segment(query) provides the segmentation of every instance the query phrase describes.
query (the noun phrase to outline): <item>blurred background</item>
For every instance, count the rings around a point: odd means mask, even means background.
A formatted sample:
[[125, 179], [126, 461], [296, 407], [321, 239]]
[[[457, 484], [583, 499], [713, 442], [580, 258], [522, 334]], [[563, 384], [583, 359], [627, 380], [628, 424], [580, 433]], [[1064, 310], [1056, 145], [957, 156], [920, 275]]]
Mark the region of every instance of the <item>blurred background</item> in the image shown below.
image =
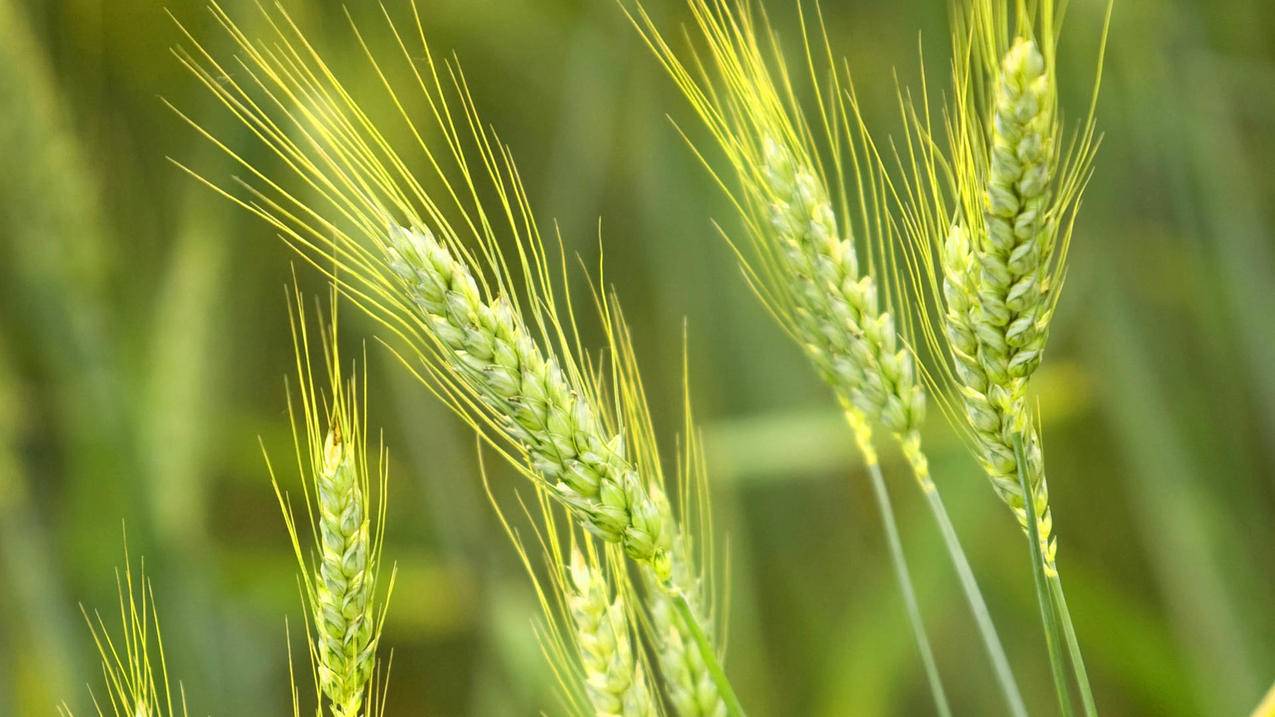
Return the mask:
[[[292, 258], [267, 228], [180, 173], [167, 156], [221, 178], [234, 170], [160, 102], [165, 97], [232, 141], [247, 138], [168, 53], [179, 38], [165, 8], [225, 52], [201, 0], [0, 0], [0, 325], [0, 715], [50, 714], [61, 699], [83, 713], [101, 678], [78, 604], [110, 614], [125, 542], [155, 582], [171, 674], [182, 683], [194, 714], [275, 715], [288, 707], [285, 619], [300, 624], [295, 568], [256, 438], [279, 457], [290, 451], [283, 378], [292, 366], [284, 293]], [[1275, 6], [1265, 0], [1118, 0], [1099, 116], [1105, 139], [1075, 235], [1068, 286], [1038, 380], [1063, 575], [1099, 703], [1107, 715], [1246, 715], [1275, 678], [1275, 223]], [[731, 558], [729, 671], [753, 714], [904, 715], [933, 710], [885, 553], [871, 494], [830, 395], [747, 290], [709, 217], [734, 218], [664, 115], [697, 129], [685, 105], [610, 0], [421, 0], [422, 13], [436, 50], [458, 52], [484, 114], [512, 146], [542, 221], [558, 220], [569, 249], [593, 261], [601, 216], [610, 277], [623, 296], [667, 446], [678, 428], [682, 318], [689, 323], [693, 396], [706, 433], [719, 525]], [[531, 626], [538, 613], [526, 579], [481, 492], [471, 435], [372, 343], [370, 412], [395, 454], [386, 556], [401, 572], [383, 643], [394, 652], [389, 714], [524, 715], [557, 708]], [[1049, 714], [1053, 695], [1022, 535], [936, 410], [927, 427], [932, 463], [1033, 711]], [[892, 74], [914, 79], [920, 42], [934, 83], [946, 80], [946, 16], [939, 1], [824, 2], [835, 51], [850, 58], [870, 120], [881, 133], [896, 133]], [[928, 625], [957, 714], [999, 714], [1002, 708], [973, 626], [922, 500], [891, 450], [886, 466]], [[348, 84], [375, 82], [337, 2], [285, 2]], [[1063, 107], [1083, 110], [1104, 2], [1072, 0], [1062, 55]], [[766, 3], [790, 50], [798, 49], [794, 7]], [[373, 42], [388, 40], [375, 4], [349, 3]], [[348, 311], [344, 338], [352, 348], [376, 333], [371, 324]], [[680, 1], [652, 0], [652, 11], [672, 24], [686, 19]], [[262, 29], [248, 1], [225, 0], [248, 29]], [[316, 275], [301, 270], [305, 292], [323, 293]], [[406, 3], [389, 2], [391, 15], [410, 22]], [[500, 468], [494, 482], [511, 490], [518, 480]]]

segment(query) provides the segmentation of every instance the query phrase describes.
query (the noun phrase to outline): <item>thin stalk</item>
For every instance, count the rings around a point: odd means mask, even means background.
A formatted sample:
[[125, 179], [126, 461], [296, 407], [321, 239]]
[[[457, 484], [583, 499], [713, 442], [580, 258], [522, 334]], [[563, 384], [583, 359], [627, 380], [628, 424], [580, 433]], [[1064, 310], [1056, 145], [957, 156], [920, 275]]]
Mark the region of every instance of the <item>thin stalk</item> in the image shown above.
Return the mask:
[[937, 488], [930, 482], [924, 492], [944, 540], [982, 638], [1010, 712], [1015, 717], [1027, 717], [1027, 711], [1004, 649], [992, 620], [988, 608]]
[[1024, 505], [1032, 567], [1045, 637], [1060, 708], [1067, 717], [1074, 715], [1064, 668], [1064, 658], [1059, 640], [1059, 631], [1047, 585], [1036, 517], [1035, 496], [1026, 473], [1026, 460], [1021, 433], [1015, 433], [1012, 440], [1020, 486], [1024, 497]]
[[707, 637], [685, 597], [679, 590], [671, 589], [670, 594], [672, 601], [689, 630], [698, 646], [705, 664], [727, 708], [727, 714], [733, 717], [744, 717], [745, 713], [718, 659], [715, 647]]
[[908, 615], [927, 675], [928, 680], [938, 712], [943, 717], [950, 717], [951, 713], [919, 608], [900, 538], [890, 498], [878, 462], [867, 459], [866, 463], [881, 514], [891, 556]]
[[1087, 717], [1097, 717], [1097, 710], [1083, 658], [1067, 604], [1060, 577], [1056, 571], [1048, 577], [1049, 584], [1073, 667], [1075, 676], [1080, 690], [1084, 712]]

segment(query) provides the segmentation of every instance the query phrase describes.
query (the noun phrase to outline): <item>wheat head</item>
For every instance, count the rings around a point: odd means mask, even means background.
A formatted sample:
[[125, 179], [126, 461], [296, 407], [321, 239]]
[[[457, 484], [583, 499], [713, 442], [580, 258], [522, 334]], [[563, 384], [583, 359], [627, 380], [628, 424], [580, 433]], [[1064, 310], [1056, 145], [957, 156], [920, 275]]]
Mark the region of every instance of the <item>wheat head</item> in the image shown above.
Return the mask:
[[[705, 163], [746, 222], [747, 247], [732, 242], [747, 280], [764, 305], [803, 350], [839, 400], [868, 462], [876, 461], [870, 435], [874, 426], [883, 427], [912, 449], [908, 455], [923, 486], [930, 486], [918, 431], [926, 410], [925, 391], [916, 373], [911, 347], [899, 339], [908, 329], [895, 318], [893, 278], [883, 286], [874, 277], [887, 274], [893, 262], [894, 225], [884, 201], [886, 193], [879, 157], [859, 116], [852, 87], [843, 84], [835, 62], [828, 55], [829, 78], [812, 77], [820, 52], [812, 49], [819, 37], [803, 34], [818, 109], [810, 123], [795, 97], [792, 77], [767, 24], [759, 25], [749, 4], [727, 0], [688, 0], [695, 26], [708, 49], [706, 59], [693, 55], [686, 61], [672, 49], [640, 2], [629, 14], [634, 25], [691, 104], [731, 166], [738, 190]], [[768, 38], [776, 50], [769, 54], [761, 48]], [[827, 95], [819, 89], [827, 79]]]
[[366, 500], [359, 484], [351, 445], [342, 440], [339, 426], [334, 425], [325, 440], [322, 466], [315, 478], [321, 547], [318, 574], [315, 580], [314, 613], [320, 684], [338, 717], [356, 717], [362, 705], [364, 688], [370, 679], [375, 657], [373, 637], [375, 616], [372, 610], [373, 577], [369, 572], [370, 532], [366, 514]]
[[319, 328], [321, 360], [312, 356], [312, 334], [299, 290], [293, 290], [289, 306], [297, 379], [289, 394], [288, 406], [306, 514], [313, 535], [306, 546], [289, 499], [267, 455], [267, 465], [302, 577], [301, 583], [307, 609], [307, 635], [316, 685], [333, 717], [353, 717], [376, 714], [374, 687], [378, 646], [396, 575], [392, 569], [386, 585], [380, 584], [388, 475], [388, 457], [383, 445], [370, 454], [367, 438], [367, 407], [363, 397], [367, 374], [345, 376], [338, 341], [337, 292], [333, 289], [331, 315]]
[[576, 638], [583, 664], [587, 691], [598, 717], [649, 717], [657, 714], [654, 700], [648, 688], [642, 664], [636, 659], [630, 620], [622, 595], [617, 592], [615, 597], [599, 564], [589, 562], [579, 548], [572, 548], [569, 567], [571, 588], [567, 602], [574, 624]]
[[[376, 55], [364, 44], [369, 63], [383, 80], [384, 95], [415, 142], [397, 150], [283, 10], [263, 11], [276, 36], [269, 41], [250, 39], [215, 2], [211, 9], [253, 71], [251, 80], [239, 81], [191, 35], [192, 50], [177, 50], [178, 58], [286, 167], [279, 176], [268, 175], [201, 128], [206, 137], [245, 166], [253, 180], [236, 189], [203, 180], [276, 227], [283, 239], [338, 285], [347, 300], [365, 311], [389, 333], [386, 341], [425, 385], [532, 480], [548, 486], [584, 526], [667, 578], [669, 527], [662, 525], [630, 460], [623, 454], [623, 426], [603, 427], [601, 399], [588, 386], [569, 304], [559, 308], [557, 268], [552, 265], [511, 154], [481, 119], [459, 66], [453, 61], [436, 62], [425, 39], [418, 12], [408, 36], [386, 16], [404, 68], [416, 82], [400, 89], [390, 82]], [[429, 191], [407, 168], [416, 161], [433, 170], [439, 189]], [[407, 111], [409, 101], [421, 105], [419, 113]], [[442, 146], [430, 146], [426, 137], [435, 137]]]
[[455, 371], [462, 372], [504, 422], [505, 430], [527, 448], [534, 469], [551, 484], [563, 501], [585, 519], [585, 524], [604, 540], [622, 544], [628, 554], [636, 560], [652, 564], [660, 574], [667, 575], [668, 537], [665, 524], [631, 464], [624, 457], [623, 436], [604, 432], [594, 408], [570, 384], [554, 359], [545, 357], [506, 299], [483, 300], [471, 272], [429, 233], [391, 227], [391, 269], [403, 279], [410, 296], [442, 342], [455, 353]]
[[[936, 356], [951, 357], [932, 373], [937, 395], [954, 388], [955, 401], [940, 401], [945, 413], [963, 431], [999, 497], [1010, 507], [1025, 530], [1029, 519], [1036, 520], [1046, 572], [1054, 572], [1057, 547], [1049, 501], [1042, 446], [1028, 390], [1029, 380], [1041, 361], [1065, 272], [1073, 222], [1096, 148], [1092, 109], [1068, 143], [1062, 143], [1054, 62], [1056, 34], [1054, 3], [1048, 2], [1014, 12], [988, 0], [974, 0], [956, 14], [953, 33], [955, 55], [952, 102], [940, 131], [932, 126], [928, 109], [901, 93], [909, 134], [901, 200], [906, 204], [904, 226], [912, 244], [908, 264], [927, 342]], [[1029, 511], [1021, 488], [1014, 439], [1022, 440], [1025, 474], [1036, 500]]]

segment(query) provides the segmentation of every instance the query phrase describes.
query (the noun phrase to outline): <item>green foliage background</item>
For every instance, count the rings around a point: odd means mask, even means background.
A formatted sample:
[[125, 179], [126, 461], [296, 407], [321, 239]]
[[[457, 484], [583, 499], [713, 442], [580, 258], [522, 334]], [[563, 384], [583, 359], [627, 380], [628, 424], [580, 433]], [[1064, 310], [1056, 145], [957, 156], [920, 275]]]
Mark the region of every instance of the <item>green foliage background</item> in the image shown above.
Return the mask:
[[[275, 715], [287, 707], [285, 616], [297, 632], [300, 605], [293, 564], [256, 438], [278, 455], [289, 456], [283, 380], [291, 365], [284, 292], [292, 258], [266, 228], [178, 172], [168, 155], [220, 178], [233, 170], [160, 102], [164, 96], [243, 148], [249, 140], [168, 54], [179, 38], [165, 7], [209, 39], [219, 37], [200, 0], [0, 0], [0, 573], [0, 714], [49, 714], [61, 698], [83, 711], [100, 673], [76, 603], [111, 610], [126, 522], [129, 550], [154, 578], [172, 674], [181, 680], [195, 714]], [[1038, 386], [1063, 572], [1099, 703], [1108, 715], [1239, 715], [1253, 709], [1275, 673], [1275, 240], [1275, 7], [1264, 0], [1118, 0], [1099, 122], [1106, 135], [1076, 234], [1069, 281]], [[689, 323], [693, 393], [706, 432], [720, 526], [729, 541], [731, 609], [729, 671], [753, 714], [926, 714], [928, 695], [892, 579], [867, 483], [832, 401], [802, 357], [749, 294], [709, 219], [732, 214], [664, 116], [696, 128], [686, 107], [610, 0], [420, 0], [435, 49], [458, 52], [486, 117], [512, 146], [542, 220], [557, 219], [569, 250], [595, 264], [599, 216], [610, 278], [622, 295], [669, 445], [678, 423], [682, 317]], [[390, 714], [524, 715], [555, 704], [530, 627], [537, 611], [526, 580], [481, 493], [471, 436], [372, 342], [371, 411], [394, 454], [386, 556], [401, 572], [383, 643], [394, 650]], [[934, 467], [1032, 708], [1047, 714], [1051, 687], [1021, 533], [938, 415], [926, 427]], [[848, 56], [877, 131], [894, 132], [893, 72], [912, 82], [922, 47], [934, 86], [946, 81], [946, 18], [941, 1], [824, 2], [835, 50]], [[920, 497], [891, 452], [886, 465], [940, 666], [959, 714], [996, 714], [1001, 708], [973, 626]], [[350, 85], [373, 84], [337, 2], [286, 2]], [[1104, 2], [1073, 0], [1062, 55], [1063, 105], [1080, 114]], [[387, 39], [378, 7], [348, 3], [373, 42]], [[770, 14], [796, 52], [795, 9], [770, 1]], [[375, 329], [349, 312], [346, 338], [355, 349]], [[650, 2], [670, 23], [681, 19], [681, 2]], [[259, 30], [247, 1], [226, 4]], [[323, 292], [315, 276], [301, 272], [307, 292]], [[389, 2], [391, 15], [410, 19], [405, 3]]]

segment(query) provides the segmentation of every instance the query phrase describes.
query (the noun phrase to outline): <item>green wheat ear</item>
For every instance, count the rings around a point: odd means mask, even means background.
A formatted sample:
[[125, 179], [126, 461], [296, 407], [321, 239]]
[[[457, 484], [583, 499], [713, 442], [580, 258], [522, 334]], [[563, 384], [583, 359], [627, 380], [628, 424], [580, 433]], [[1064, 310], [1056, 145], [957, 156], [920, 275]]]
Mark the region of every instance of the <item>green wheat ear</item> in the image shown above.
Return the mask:
[[[106, 686], [104, 697], [92, 695], [96, 714], [118, 717], [185, 717], [188, 713], [184, 692], [179, 683], [176, 695], [170, 687], [168, 671], [152, 585], [145, 573], [144, 560], [135, 580], [131, 562], [126, 555], [123, 572], [115, 572], [118, 601], [119, 631], [113, 635], [101, 613], [80, 607], [100, 656], [102, 673]], [[72, 717], [73, 713], [67, 703], [58, 706], [58, 713], [66, 717]]]
[[289, 306], [296, 359], [298, 403], [288, 400], [307, 516], [311, 525], [311, 544], [304, 546], [288, 499], [271, 467], [270, 472], [302, 575], [302, 587], [308, 610], [307, 633], [316, 684], [333, 717], [375, 714], [373, 679], [377, 664], [376, 654], [394, 580], [392, 570], [383, 598], [377, 595], [382, 560], [388, 456], [382, 446], [371, 460], [366, 437], [366, 411], [360, 383], [366, 384], [366, 375], [344, 378], [337, 338], [336, 296], [334, 291], [331, 319], [322, 329], [321, 384], [316, 382], [316, 366], [311, 356], [311, 337], [300, 293], [296, 292]]
[[[667, 471], [642, 380], [632, 335], [616, 296], [607, 297], [596, 297], [608, 334], [608, 354], [614, 358], [612, 389], [625, 424], [630, 426], [629, 449], [642, 475], [648, 476], [648, 491], [666, 525], [672, 526], [669, 584], [674, 590], [665, 590], [651, 571], [641, 571], [647, 620], [642, 622], [661, 674], [664, 694], [678, 717], [720, 717], [730, 713], [734, 695], [723, 691], [704, 657], [704, 644], [708, 644], [720, 664], [723, 652], [715, 627], [724, 620], [718, 613], [714, 582], [715, 558], [709, 473], [701, 436], [696, 424], [691, 399], [687, 347], [683, 336], [683, 416], [674, 471]], [[685, 601], [685, 613], [678, 610], [677, 595]]]
[[[935, 357], [947, 357], [930, 376], [942, 409], [964, 433], [997, 493], [1027, 530], [1029, 519], [1036, 521], [1046, 571], [1054, 573], [1057, 547], [1040, 442], [1027, 386], [1045, 351], [1050, 323], [1064, 279], [1073, 222], [1096, 148], [1093, 109], [1064, 147], [1057, 115], [1057, 88], [1053, 63], [1055, 36], [1053, 2], [1042, 2], [1033, 12], [1021, 11], [1012, 17], [1015, 34], [1007, 39], [1001, 30], [1012, 26], [1007, 10], [985, 0], [975, 0], [957, 13], [953, 33], [955, 51], [953, 100], [942, 129], [931, 127], [928, 108], [914, 105], [910, 96], [901, 96], [909, 129], [901, 194], [907, 215], [904, 224], [911, 245], [908, 263], [924, 336]], [[1013, 439], [1022, 439], [1024, 470], [1036, 502], [1029, 512], [1020, 482]]]
[[[261, 83], [240, 83], [192, 37], [195, 51], [176, 50], [180, 61], [273, 152], [286, 161], [283, 176], [271, 177], [231, 152], [258, 184], [218, 190], [273, 225], [287, 243], [335, 282], [344, 296], [383, 325], [402, 361], [428, 388], [532, 480], [548, 486], [584, 526], [606, 540], [622, 544], [629, 556], [668, 577], [667, 534], [631, 462], [622, 452], [624, 426], [602, 429], [600, 398], [588, 389], [569, 301], [559, 305], [558, 268], [551, 263], [513, 158], [480, 118], [460, 68], [452, 60], [436, 64], [416, 15], [413, 49], [391, 22], [403, 63], [418, 82], [407, 86], [430, 111], [408, 114], [398, 88], [385, 81], [386, 96], [418, 143], [405, 146], [414, 156], [400, 155], [281, 8], [264, 13], [278, 35], [269, 42], [251, 40], [215, 2], [212, 9]], [[432, 169], [440, 189], [431, 192], [405, 168], [414, 164]], [[288, 183], [319, 190], [302, 198], [286, 188]], [[364, 45], [371, 65], [380, 72], [379, 59]], [[231, 151], [192, 121], [193, 125], [224, 151]], [[437, 136], [442, 147], [431, 147], [424, 138]]]
[[[666, 471], [664, 453], [657, 438], [629, 329], [614, 294], [595, 293], [594, 300], [605, 330], [608, 367], [589, 372], [590, 392], [611, 397], [602, 422], [626, 425], [624, 450], [647, 481], [646, 489], [663, 524], [670, 527], [669, 576], [665, 579], [643, 563], [636, 586], [622, 560], [599, 560], [592, 543], [584, 535], [563, 541], [560, 515], [542, 487], [537, 493], [539, 511], [526, 511], [534, 527], [550, 577], [547, 586], [539, 568], [494, 497], [490, 500], [540, 596], [546, 625], [540, 634], [542, 647], [557, 675], [562, 696], [574, 714], [591, 714], [598, 701], [592, 685], [637, 686], [639, 673], [660, 676], [653, 691], [680, 717], [718, 717], [731, 711], [694, 630], [702, 626], [713, 654], [721, 652], [714, 637], [719, 617], [714, 609], [712, 529], [705, 458], [690, 406], [688, 384], [684, 384], [684, 419], [675, 472]], [[607, 638], [585, 637], [579, 631], [580, 619], [569, 607], [581, 604], [581, 581], [574, 580], [581, 556], [592, 573], [605, 572], [618, 601], [624, 601], [630, 621], [649, 645], [654, 664], [640, 663], [630, 671], [628, 660], [610, 661], [614, 668], [604, 680], [599, 666], [608, 661], [584, 654], [586, 644]], [[678, 612], [677, 597], [685, 599], [695, 626]], [[593, 612], [601, 614], [600, 599], [594, 601]]]
[[546, 358], [507, 300], [484, 301], [470, 270], [428, 232], [391, 227], [390, 267], [403, 281], [409, 295], [445, 345], [455, 354], [455, 370], [464, 375], [501, 418], [505, 431], [528, 449], [532, 465], [568, 506], [582, 516], [587, 527], [607, 541], [622, 544], [632, 559], [651, 564], [661, 576], [667, 577], [668, 536], [665, 524], [625, 454], [622, 434], [604, 431], [596, 410], [571, 384], [554, 358]]
[[[779, 52], [768, 55], [762, 48], [769, 28], [757, 25], [749, 5], [728, 0], [687, 0], [690, 11], [708, 49], [707, 57], [684, 60], [671, 48], [640, 2], [630, 13], [630, 19], [705, 124], [733, 170], [734, 183], [714, 174], [745, 222], [747, 242], [733, 247], [751, 287], [783, 329], [800, 345], [846, 411], [857, 416], [852, 423], [862, 435], [878, 425], [901, 437], [914, 433], [925, 417], [925, 393], [915, 374], [913, 355], [900, 341], [894, 306], [894, 286], [880, 286], [874, 275], [891, 265], [894, 228], [884, 209], [875, 152], [859, 120], [851, 89], [842, 85], [833, 62], [829, 97], [819, 96], [818, 120], [809, 124], [793, 96], [792, 78]], [[826, 168], [816, 134], [825, 133], [829, 147], [841, 148]], [[852, 168], [855, 175], [847, 185], [839, 170]]]
[[596, 714], [629, 717], [649, 717], [657, 714], [655, 703], [646, 680], [644, 667], [635, 656], [634, 631], [623, 595], [613, 590], [594, 552], [590, 551], [590, 559], [578, 548], [572, 547], [569, 567], [570, 585], [566, 600], [574, 624], [576, 639], [585, 673], [585, 685]]
[[641, 599], [633, 589], [622, 550], [617, 544], [604, 542], [573, 524], [564, 508], [543, 486], [535, 485], [534, 508], [519, 499], [541, 556], [535, 558], [493, 494], [480, 445], [479, 464], [489, 500], [531, 581], [544, 618], [537, 625], [537, 638], [553, 672], [566, 712], [581, 717], [588, 715], [646, 717], [659, 714], [657, 690], [639, 639], [637, 614], [634, 609]]
[[953, 27], [953, 90], [941, 130], [932, 126], [925, 87], [917, 104], [905, 92], [900, 98], [908, 128], [901, 197], [906, 208], [905, 228], [911, 243], [907, 264], [926, 342], [939, 363], [931, 378], [944, 413], [963, 433], [1001, 500], [1010, 508], [1027, 534], [1043, 625], [1060, 708], [1070, 715], [1071, 688], [1067, 683], [1062, 646], [1064, 639], [1086, 715], [1097, 711], [1061, 584], [1040, 433], [1028, 393], [1029, 380], [1043, 358], [1050, 324], [1066, 272], [1072, 229], [1096, 148], [1094, 119], [1111, 11], [1108, 3], [1088, 115], [1064, 146], [1057, 117], [1058, 95], [1055, 66], [1058, 12], [1053, 0], [1010, 6], [988, 0], [973, 0], [957, 9]]

